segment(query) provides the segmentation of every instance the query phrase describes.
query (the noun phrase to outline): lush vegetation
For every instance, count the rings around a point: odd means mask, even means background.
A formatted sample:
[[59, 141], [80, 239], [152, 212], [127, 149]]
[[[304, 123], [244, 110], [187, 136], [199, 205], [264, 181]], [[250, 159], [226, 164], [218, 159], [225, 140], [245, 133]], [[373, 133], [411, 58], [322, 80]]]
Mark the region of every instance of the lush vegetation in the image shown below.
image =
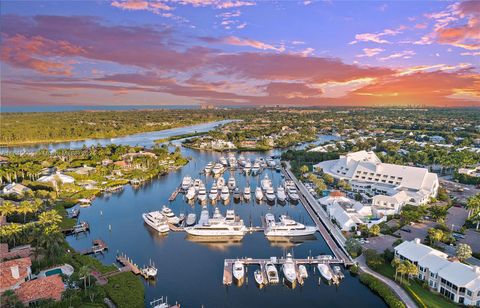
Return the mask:
[[367, 285], [370, 289], [381, 297], [389, 307], [396, 308], [405, 307], [405, 305], [394, 293], [389, 287], [375, 277], [371, 275], [363, 272], [360, 276], [360, 280], [363, 284]]
[[133, 274], [129, 272], [125, 273], [122, 273], [115, 276], [109, 278], [108, 284], [104, 286], [106, 293], [110, 299], [114, 302], [117, 307], [122, 308], [127, 308], [144, 307], [144, 290], [143, 285], [139, 278]]

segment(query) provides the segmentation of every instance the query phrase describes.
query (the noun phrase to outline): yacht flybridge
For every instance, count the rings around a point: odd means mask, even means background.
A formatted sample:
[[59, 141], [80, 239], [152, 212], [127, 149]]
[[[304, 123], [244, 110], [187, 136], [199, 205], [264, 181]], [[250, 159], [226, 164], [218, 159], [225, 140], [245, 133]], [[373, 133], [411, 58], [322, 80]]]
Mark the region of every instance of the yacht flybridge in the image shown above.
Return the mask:
[[[239, 217], [235, 215], [234, 210], [228, 210], [225, 217], [222, 216], [217, 208], [212, 218], [204, 219], [200, 219], [198, 224], [192, 227], [186, 227], [185, 230], [188, 234], [192, 236], [196, 236], [208, 238], [223, 237], [227, 237], [231, 238], [242, 239], [247, 231], [243, 221]], [[204, 213], [202, 210], [202, 217]]]
[[176, 225], [180, 223], [180, 219], [176, 216], [170, 208], [164, 205], [161, 212], [166, 219], [168, 223], [170, 223]]
[[185, 176], [182, 181], [181, 189], [182, 188], [185, 192], [192, 184], [192, 178], [189, 176]]
[[164, 215], [159, 211], [152, 211], [154, 212], [144, 213], [142, 215], [143, 219], [146, 224], [155, 230], [160, 233], [168, 233], [169, 231], [169, 227], [166, 219]]
[[274, 218], [272, 219], [273, 214], [267, 214], [265, 218], [267, 226], [264, 232], [267, 238], [284, 237], [291, 237], [306, 236], [313, 235], [317, 231], [316, 227], [310, 226], [306, 226], [302, 224], [297, 222], [285, 215], [280, 215], [280, 221], [276, 222]]

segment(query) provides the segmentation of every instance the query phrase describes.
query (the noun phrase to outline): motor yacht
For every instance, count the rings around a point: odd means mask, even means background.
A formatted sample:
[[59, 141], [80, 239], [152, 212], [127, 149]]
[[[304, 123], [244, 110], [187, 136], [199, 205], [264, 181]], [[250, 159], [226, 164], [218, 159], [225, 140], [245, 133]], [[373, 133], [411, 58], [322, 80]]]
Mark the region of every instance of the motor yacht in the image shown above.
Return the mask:
[[251, 169], [251, 173], [252, 175], [256, 175], [260, 173], [260, 171], [261, 167], [259, 162], [257, 161], [255, 161]]
[[271, 213], [267, 213], [265, 216], [265, 220], [266, 226], [270, 226], [271, 224], [275, 224], [275, 218], [273, 214]]
[[207, 198], [207, 192], [205, 187], [203, 183], [202, 183], [199, 188], [198, 192], [197, 197], [200, 203], [206, 202]]
[[261, 188], [260, 187], [256, 187], [255, 192], [255, 198], [259, 201], [261, 201], [263, 198], [263, 193]]
[[216, 207], [212, 216], [212, 218], [209, 218], [208, 223], [210, 224], [214, 224], [221, 223], [225, 221], [225, 218], [221, 213], [218, 207]]
[[[224, 218], [216, 207], [213, 217], [205, 220], [201, 218], [195, 226], [191, 227], [186, 227], [185, 230], [189, 235], [193, 236], [197, 236], [207, 238], [214, 237], [226, 237], [233, 238], [242, 239], [247, 231], [243, 221], [236, 216], [233, 210], [228, 210], [227, 214]], [[203, 216], [203, 210], [202, 213]]]
[[206, 206], [203, 206], [202, 209], [200, 216], [200, 219], [199, 219], [197, 224], [201, 225], [209, 223], [208, 222], [209, 218], [209, 214], [208, 210]]
[[213, 174], [216, 176], [217, 176], [223, 173], [224, 171], [225, 170], [223, 165], [219, 163], [216, 163], [212, 169]]
[[168, 233], [169, 231], [169, 227], [166, 220], [165, 216], [159, 211], [152, 211], [154, 212], [144, 213], [142, 215], [143, 219], [146, 224], [155, 230], [160, 233]]
[[[195, 225], [196, 221], [196, 214], [194, 213], [189, 213], [187, 216], [186, 220], [186, 224], [187, 226], [191, 226]], [[208, 211], [207, 214], [208, 216]]]
[[225, 185], [225, 179], [223, 177], [219, 177], [217, 180], [217, 186], [218, 190], [221, 190]]
[[170, 208], [164, 205], [162, 209], [162, 213], [166, 218], [167, 222], [175, 225], [178, 224], [179, 224], [180, 220], [173, 212]]
[[275, 160], [271, 159], [273, 158], [268, 157], [266, 160], [266, 165], [267, 163], [268, 167], [273, 168], [275, 168], [276, 164]]
[[207, 175], [211, 173], [214, 166], [214, 163], [213, 162], [209, 162], [205, 167], [204, 170], [206, 175]]
[[301, 264], [303, 265], [299, 265], [298, 270], [299, 270], [299, 274], [301, 278], [306, 279], [308, 278], [308, 272], [305, 265]]
[[306, 236], [313, 235], [317, 231], [316, 227], [312, 226], [306, 226], [300, 223], [299, 223], [285, 215], [280, 215], [280, 221], [278, 222], [273, 221], [272, 223], [268, 224], [266, 229], [265, 229], [264, 233], [267, 238], [278, 237], [291, 237]]
[[317, 267], [322, 277], [327, 281], [331, 281], [333, 277], [331, 272], [328, 266], [325, 264], [320, 263], [320, 264], [317, 265]]
[[212, 201], [216, 200], [218, 197], [218, 188], [216, 182], [214, 182], [212, 186], [208, 197]]
[[261, 187], [263, 191], [266, 191], [267, 189], [272, 187], [272, 181], [269, 179], [268, 175], [265, 175], [264, 179], [261, 180]]
[[285, 190], [284, 188], [280, 186], [280, 187], [277, 188], [277, 198], [279, 202], [284, 202], [286, 201], [286, 197]]
[[245, 157], [242, 155], [241, 154], [238, 158], [237, 162], [238, 164], [239, 165], [243, 167], [245, 164]]
[[251, 196], [251, 191], [250, 186], [246, 186], [244, 189], [243, 194], [243, 198], [246, 200], [250, 200]]
[[265, 192], [266, 198], [268, 202], [274, 202], [276, 198], [276, 197], [273, 187], [268, 187]]
[[261, 270], [260, 269], [256, 269], [258, 270], [255, 270], [254, 275], [255, 281], [260, 288], [264, 286], [266, 282], [266, 280]]
[[237, 161], [234, 154], [233, 153], [229, 153], [228, 156], [228, 165], [231, 167], [236, 167], [237, 165]]
[[246, 175], [248, 175], [251, 171], [252, 166], [250, 160], [246, 160], [244, 166], [243, 170]]
[[230, 195], [229, 190], [227, 186], [223, 186], [221, 190], [221, 196], [220, 194], [221, 199], [225, 202], [229, 199]]
[[196, 191], [194, 187], [192, 186], [190, 186], [187, 191], [186, 196], [187, 200], [192, 200], [194, 199], [196, 195]]
[[294, 288], [296, 284], [297, 277], [296, 272], [295, 263], [290, 253], [288, 253], [285, 260], [284, 264], [282, 266], [282, 271], [285, 278], [285, 283], [291, 287]]
[[195, 179], [193, 185], [194, 188], [197, 193], [200, 187], [203, 183], [200, 179]]
[[227, 166], [228, 164], [227, 159], [223, 156], [222, 155], [219, 159], [220, 164], [224, 165], [222, 166]]
[[233, 176], [229, 178], [228, 183], [228, 185], [227, 183], [229, 189], [231, 190], [235, 189], [236, 185], [236, 181], [234, 177]]
[[239, 200], [241, 196], [240, 191], [238, 188], [235, 188], [233, 194], [234, 201], [235, 200]]
[[287, 193], [288, 197], [290, 201], [295, 202], [299, 200], [299, 196], [295, 185], [293, 182], [294, 181], [286, 181], [285, 184], [285, 189]]
[[185, 176], [182, 181], [182, 182], [181, 186], [182, 190], [186, 191], [192, 184], [192, 178], [189, 176]]
[[234, 262], [233, 267], [232, 274], [233, 272], [233, 277], [236, 283], [238, 284], [242, 284], [244, 279], [245, 273], [245, 268], [242, 262], [238, 260]]
[[277, 269], [275, 265], [271, 262], [267, 262], [265, 266], [266, 271], [267, 275], [267, 279], [269, 283], [273, 284], [275, 283], [279, 283], [279, 277]]

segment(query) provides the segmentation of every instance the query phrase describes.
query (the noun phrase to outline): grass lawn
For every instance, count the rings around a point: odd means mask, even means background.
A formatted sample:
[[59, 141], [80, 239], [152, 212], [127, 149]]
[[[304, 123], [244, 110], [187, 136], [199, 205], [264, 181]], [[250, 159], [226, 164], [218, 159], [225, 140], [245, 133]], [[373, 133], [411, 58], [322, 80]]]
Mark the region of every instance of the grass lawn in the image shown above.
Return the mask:
[[[437, 308], [453, 308], [458, 306], [456, 305], [440, 295], [436, 294], [425, 288], [421, 284], [415, 280], [411, 280], [402, 284], [402, 287], [410, 294], [412, 298], [420, 307]], [[395, 270], [388, 264], [384, 264], [378, 268], [374, 270], [381, 274], [394, 280], [395, 276]]]
[[130, 272], [125, 272], [108, 278], [108, 284], [103, 287], [107, 294], [110, 299], [120, 308], [137, 308], [144, 308], [144, 287], [139, 277]]

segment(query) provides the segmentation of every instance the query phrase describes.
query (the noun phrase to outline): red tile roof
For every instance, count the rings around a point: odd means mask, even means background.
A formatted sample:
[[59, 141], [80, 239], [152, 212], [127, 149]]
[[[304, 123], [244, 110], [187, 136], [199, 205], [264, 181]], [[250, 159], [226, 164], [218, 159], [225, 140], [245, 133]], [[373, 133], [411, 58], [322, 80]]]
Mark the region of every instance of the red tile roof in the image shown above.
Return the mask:
[[[0, 263], [0, 289], [7, 289], [14, 286], [19, 282], [24, 281], [27, 277], [29, 273], [28, 270], [31, 265], [31, 259], [28, 257], [24, 258], [20, 258]], [[19, 278], [13, 278], [12, 273], [11, 267], [15, 267], [13, 266], [18, 266], [19, 272]]]
[[61, 300], [62, 294], [65, 288], [63, 281], [59, 275], [53, 275], [47, 277], [28, 281], [22, 284], [21, 284], [20, 288], [16, 289], [15, 292], [19, 299], [25, 304], [33, 302], [44, 299], [52, 299], [57, 301]]

